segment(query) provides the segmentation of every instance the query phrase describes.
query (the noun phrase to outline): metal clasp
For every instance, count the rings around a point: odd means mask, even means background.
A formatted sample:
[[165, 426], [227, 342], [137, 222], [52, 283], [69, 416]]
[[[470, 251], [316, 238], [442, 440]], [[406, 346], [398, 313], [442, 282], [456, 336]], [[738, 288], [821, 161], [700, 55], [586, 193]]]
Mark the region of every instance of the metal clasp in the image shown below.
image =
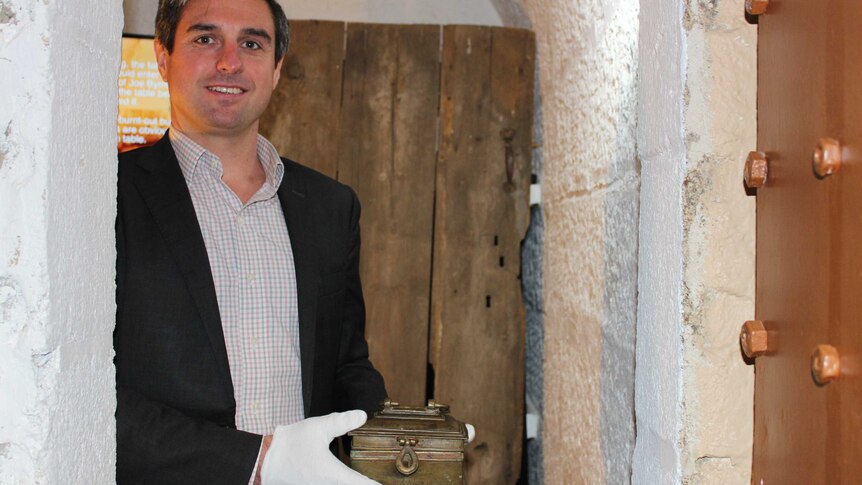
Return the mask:
[[417, 471], [419, 466], [419, 461], [418, 457], [413, 449], [419, 441], [414, 438], [398, 438], [398, 444], [403, 447], [396, 460], [395, 465], [398, 472], [405, 476], [411, 475]]
[[504, 143], [505, 149], [505, 159], [506, 181], [503, 185], [503, 188], [506, 193], [511, 193], [515, 191], [516, 187], [513, 181], [514, 177], [514, 152], [513, 141], [517, 131], [509, 127], [502, 129], [500, 135]]

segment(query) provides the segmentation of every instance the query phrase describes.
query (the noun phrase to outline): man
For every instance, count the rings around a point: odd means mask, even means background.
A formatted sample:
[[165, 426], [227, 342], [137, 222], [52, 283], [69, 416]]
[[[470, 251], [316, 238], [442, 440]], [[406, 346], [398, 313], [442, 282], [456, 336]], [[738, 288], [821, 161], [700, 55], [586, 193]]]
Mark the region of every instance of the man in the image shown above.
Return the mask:
[[359, 426], [386, 395], [382, 378], [370, 363], [364, 334], [364, 306], [358, 272], [359, 244], [359, 205], [351, 189], [286, 159], [280, 159], [271, 144], [258, 134], [258, 121], [276, 85], [287, 44], [287, 21], [276, 0], [159, 0], [155, 48], [160, 73], [170, 89], [172, 123], [168, 134], [157, 145], [120, 155], [117, 232], [117, 326], [115, 332], [117, 380], [118, 483], [286, 484], [375, 483], [342, 465], [328, 450], [331, 439]]

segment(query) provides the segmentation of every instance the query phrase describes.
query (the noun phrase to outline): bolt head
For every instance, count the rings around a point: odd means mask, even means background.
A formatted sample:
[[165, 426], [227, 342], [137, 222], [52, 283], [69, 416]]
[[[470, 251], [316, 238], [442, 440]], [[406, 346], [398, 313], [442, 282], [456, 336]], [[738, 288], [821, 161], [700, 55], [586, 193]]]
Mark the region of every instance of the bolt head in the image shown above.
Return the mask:
[[812, 156], [812, 163], [815, 174], [820, 178], [827, 177], [840, 169], [842, 161], [842, 148], [840, 143], [834, 138], [821, 138]]
[[830, 383], [840, 377], [840, 357], [836, 347], [829, 345], [823, 344], [816, 347], [811, 356], [811, 369], [812, 375], [818, 384], [823, 385]]
[[745, 0], [745, 6], [746, 12], [750, 15], [760, 15], [766, 13], [769, 4], [769, 0]]
[[762, 321], [756, 320], [745, 321], [742, 327], [740, 334], [740, 344], [745, 355], [749, 358], [755, 358], [767, 352], [768, 348], [768, 333]]
[[768, 172], [768, 161], [766, 155], [762, 152], [757, 152], [751, 151], [746, 160], [744, 172], [744, 179], [745, 183], [748, 188], [759, 188], [766, 184]]

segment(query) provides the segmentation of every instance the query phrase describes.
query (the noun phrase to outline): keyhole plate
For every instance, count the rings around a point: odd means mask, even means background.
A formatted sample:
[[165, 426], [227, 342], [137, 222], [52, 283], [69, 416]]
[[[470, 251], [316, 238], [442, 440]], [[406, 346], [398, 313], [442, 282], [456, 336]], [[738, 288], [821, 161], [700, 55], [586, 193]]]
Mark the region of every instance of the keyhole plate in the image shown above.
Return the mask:
[[404, 446], [396, 459], [396, 468], [398, 472], [405, 476], [411, 475], [417, 471], [419, 466], [419, 459], [412, 447], [409, 444]]

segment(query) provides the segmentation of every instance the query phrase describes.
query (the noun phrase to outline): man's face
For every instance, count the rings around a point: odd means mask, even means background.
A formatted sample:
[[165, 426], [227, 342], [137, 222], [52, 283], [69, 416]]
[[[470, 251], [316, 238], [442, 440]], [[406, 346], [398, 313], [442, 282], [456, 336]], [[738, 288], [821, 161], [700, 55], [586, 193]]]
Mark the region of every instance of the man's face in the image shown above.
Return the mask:
[[275, 30], [270, 9], [263, 0], [190, 0], [184, 10], [178, 25], [172, 54], [157, 41], [155, 50], [161, 76], [169, 84], [172, 124], [188, 134], [233, 135], [252, 129], [257, 132], [258, 119], [265, 109], [279, 78], [281, 62], [275, 63], [274, 52]]

